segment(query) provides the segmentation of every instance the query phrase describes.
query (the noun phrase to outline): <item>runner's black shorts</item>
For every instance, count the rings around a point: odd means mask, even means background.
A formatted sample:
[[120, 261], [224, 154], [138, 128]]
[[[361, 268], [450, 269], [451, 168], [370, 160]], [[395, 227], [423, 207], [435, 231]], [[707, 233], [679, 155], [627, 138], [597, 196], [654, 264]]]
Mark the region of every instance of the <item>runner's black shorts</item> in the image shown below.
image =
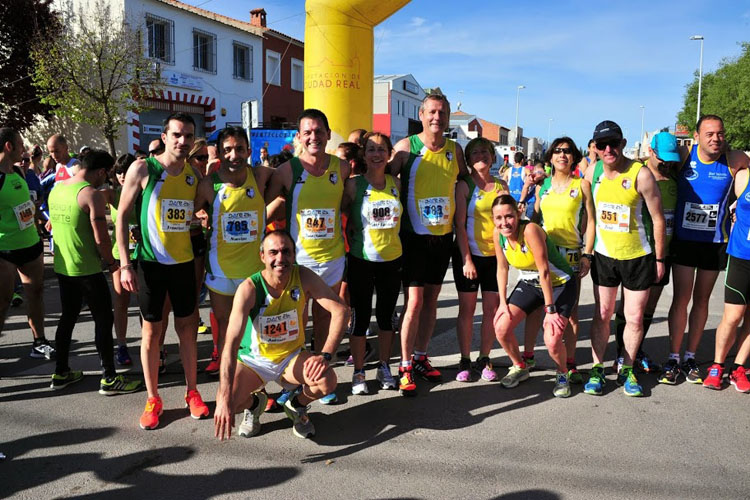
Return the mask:
[[727, 265], [727, 243], [697, 242], [674, 239], [672, 240], [670, 247], [672, 264], [675, 264], [707, 271], [720, 271], [725, 269]]
[[43, 244], [41, 240], [31, 246], [24, 248], [12, 250], [6, 250], [0, 251], [0, 258], [12, 264], [17, 267], [20, 267], [38, 258], [43, 252]]
[[664, 263], [665, 271], [662, 280], [654, 283], [653, 286], [658, 286], [662, 287], [667, 286], [670, 282], [670, 277], [672, 266], [672, 262], [671, 257], [666, 257]]
[[375, 262], [363, 260], [349, 254], [347, 259], [348, 263], [348, 268], [351, 272], [351, 278], [348, 283], [349, 289], [350, 302], [355, 311], [354, 320], [353, 336], [365, 336], [369, 326], [372, 313], [373, 290], [376, 296], [376, 319], [379, 331], [389, 331], [393, 329], [392, 318], [397, 302], [401, 286], [402, 259], [400, 257], [392, 261], [382, 262]]
[[402, 280], [405, 288], [414, 286], [421, 287], [427, 284], [432, 285], [442, 285], [444, 277], [449, 265], [453, 247], [453, 234], [451, 233], [442, 236], [426, 235], [419, 235], [409, 232], [403, 231], [400, 233], [403, 250], [403, 265]]
[[482, 292], [498, 292], [497, 277], [497, 261], [495, 256], [479, 256], [471, 255], [472, 261], [476, 269], [477, 275], [477, 279], [469, 279], [464, 276], [463, 271], [463, 260], [457, 246], [455, 246], [452, 258], [452, 266], [455, 285], [458, 292], [471, 292], [475, 293], [481, 288]]
[[732, 256], [728, 256], [725, 278], [725, 303], [739, 305], [747, 305], [750, 297], [750, 261]]
[[189, 317], [195, 310], [197, 298], [195, 292], [196, 288], [194, 264], [193, 260], [184, 263], [169, 265], [141, 260], [138, 264], [137, 268], [139, 289], [138, 296], [141, 314], [144, 320], [151, 322], [157, 322], [162, 320], [162, 311], [167, 293], [169, 296], [175, 317]]
[[656, 261], [653, 253], [637, 258], [626, 260], [620, 260], [611, 258], [595, 252], [591, 270], [592, 279], [595, 285], [606, 287], [617, 287], [621, 284], [628, 290], [637, 291], [648, 290], [656, 280]]
[[[519, 280], [509, 298], [508, 303], [516, 306], [522, 310], [527, 315], [546, 305], [545, 302], [542, 288], [525, 280]], [[578, 299], [578, 287], [576, 279], [571, 279], [564, 284], [553, 288], [553, 300], [559, 315], [569, 318], [573, 308], [576, 304]]]

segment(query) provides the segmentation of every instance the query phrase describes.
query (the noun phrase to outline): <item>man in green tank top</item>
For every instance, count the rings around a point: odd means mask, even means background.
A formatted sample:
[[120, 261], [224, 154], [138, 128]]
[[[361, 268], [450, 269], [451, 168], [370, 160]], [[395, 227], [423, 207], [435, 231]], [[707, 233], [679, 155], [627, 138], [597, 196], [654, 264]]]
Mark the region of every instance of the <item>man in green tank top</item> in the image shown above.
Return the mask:
[[99, 393], [105, 395], [123, 394], [137, 391], [142, 386], [140, 381], [130, 381], [115, 372], [112, 331], [113, 325], [112, 303], [108, 283], [102, 271], [102, 259], [111, 273], [119, 268], [111, 253], [112, 246], [107, 227], [105, 212], [106, 201], [104, 195], [96, 189], [105, 183], [114, 160], [106, 151], [92, 150], [83, 159], [80, 170], [69, 179], [59, 181], [49, 197], [50, 219], [55, 232], [56, 248], [54, 259], [54, 269], [58, 279], [62, 311], [55, 338], [58, 352], [55, 372], [52, 376], [51, 389], [58, 390], [81, 380], [83, 375], [81, 371], [69, 369], [68, 360], [72, 333], [85, 298], [95, 323], [95, 343], [102, 365], [102, 374]]
[[27, 308], [28, 320], [34, 339], [30, 356], [34, 358], [53, 359], [55, 351], [46, 339], [44, 333], [44, 314], [42, 298], [43, 286], [43, 247], [35, 225], [35, 208], [30, 196], [27, 184], [18, 171], [14, 171], [13, 164], [21, 160], [24, 149], [22, 137], [16, 130], [4, 126], [0, 131], [0, 333], [3, 329], [5, 318], [11, 301], [16, 275], [20, 276], [28, 303]]

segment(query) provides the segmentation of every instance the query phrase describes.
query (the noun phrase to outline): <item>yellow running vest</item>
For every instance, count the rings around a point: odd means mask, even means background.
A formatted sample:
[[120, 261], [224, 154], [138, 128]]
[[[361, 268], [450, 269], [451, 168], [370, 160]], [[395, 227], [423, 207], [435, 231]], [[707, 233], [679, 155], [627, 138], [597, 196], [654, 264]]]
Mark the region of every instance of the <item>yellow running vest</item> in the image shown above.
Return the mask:
[[344, 179], [341, 178], [340, 159], [330, 154], [329, 166], [322, 176], [313, 176], [303, 168], [299, 159], [295, 157], [290, 161], [292, 168], [292, 185], [286, 202], [287, 218], [287, 226], [296, 244], [296, 261], [300, 264], [319, 264], [329, 262], [344, 256], [345, 248], [341, 230], [341, 215], [340, 210], [344, 187]]
[[265, 222], [265, 203], [259, 191], [252, 169], [246, 168], [246, 181], [239, 187], [232, 187], [222, 182], [218, 172], [211, 173], [214, 193], [214, 199], [209, 207], [210, 229], [208, 237], [208, 257], [206, 263], [206, 272], [216, 277], [235, 279], [247, 278], [264, 267], [259, 257], [260, 243]]
[[551, 177], [545, 180], [540, 190], [540, 210], [543, 222], [542, 227], [556, 245], [570, 249], [580, 249], [582, 245], [582, 229], [584, 209], [583, 195], [581, 189], [582, 178], [572, 177], [571, 181], [562, 194], [557, 192], [552, 188]]
[[592, 187], [592, 192], [596, 209], [596, 234], [595, 251], [608, 257], [620, 260], [631, 260], [652, 253], [649, 235], [652, 230], [651, 218], [641, 196], [636, 189], [636, 179], [643, 164], [633, 161], [628, 169], [611, 180], [604, 175], [602, 161], [596, 163]]
[[495, 257], [495, 253], [493, 237], [495, 227], [492, 217], [492, 204], [499, 193], [503, 188], [499, 179], [494, 178], [494, 185], [491, 191], [484, 191], [478, 188], [471, 177], [467, 177], [465, 180], [469, 188], [469, 195], [467, 211], [466, 227], [470, 251], [473, 256]]

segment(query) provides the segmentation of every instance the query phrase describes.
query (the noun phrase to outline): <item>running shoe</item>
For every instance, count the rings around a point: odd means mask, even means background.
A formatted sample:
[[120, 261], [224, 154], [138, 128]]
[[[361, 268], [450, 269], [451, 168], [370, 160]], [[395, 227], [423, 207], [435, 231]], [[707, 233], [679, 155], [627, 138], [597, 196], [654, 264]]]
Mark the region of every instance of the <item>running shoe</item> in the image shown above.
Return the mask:
[[721, 365], [715, 363], [708, 369], [708, 375], [703, 383], [704, 387], [716, 390], [721, 390], [722, 386], [722, 380], [724, 369]]
[[329, 394], [322, 397], [318, 400], [321, 404], [328, 405], [334, 404], [338, 402], [337, 396], [336, 396], [335, 392], [333, 392]]
[[120, 394], [126, 394], [135, 392], [141, 389], [143, 384], [138, 380], [129, 380], [122, 375], [118, 375], [111, 378], [102, 378], [100, 381], [100, 385], [99, 394], [109, 396]]
[[589, 378], [587, 382], [584, 387], [584, 393], [592, 395], [601, 395], [603, 391], [603, 388], [606, 384], [606, 379], [603, 372], [603, 367], [599, 366], [593, 366], [589, 374]]
[[117, 351], [115, 357], [117, 364], [121, 366], [127, 366], [132, 365], [132, 360], [129, 353], [128, 349], [126, 345], [117, 345]]
[[621, 364], [618, 364], [618, 369], [616, 377], [616, 384], [619, 388], [620, 387], [624, 386], [628, 377], [628, 374], [629, 370], [625, 370], [623, 369]]
[[11, 301], [11, 306], [14, 307], [18, 307], [22, 305], [24, 301], [23, 297], [18, 293], [14, 292]]
[[300, 393], [301, 393], [302, 387], [303, 386], [299, 386], [293, 390], [283, 389], [280, 394], [276, 399], [277, 405], [283, 407], [290, 398]]
[[185, 396], [186, 408], [189, 408], [190, 416], [194, 419], [201, 419], [209, 417], [209, 409], [202, 399], [200, 393], [196, 390], [192, 390], [187, 392]]
[[471, 374], [472, 368], [470, 360], [465, 358], [461, 358], [459, 364], [459, 370], [456, 376], [455, 380], [459, 382], [472, 382], [472, 376]]
[[51, 380], [50, 388], [54, 390], [59, 390], [64, 388], [74, 383], [81, 381], [83, 377], [82, 371], [77, 371], [70, 370], [64, 374], [58, 374], [56, 373], [52, 375]]
[[38, 341], [35, 340], [32, 346], [30, 354], [31, 358], [52, 360], [55, 356], [55, 349], [50, 345], [49, 341], [45, 338]]
[[623, 391], [626, 396], [639, 397], [643, 395], [642, 386], [639, 384], [637, 379], [633, 370], [627, 370], [627, 375], [623, 387]]
[[397, 385], [395, 380], [391, 373], [390, 368], [387, 363], [383, 362], [378, 366], [376, 376], [376, 380], [380, 383], [381, 389], [388, 390], [396, 389]]
[[160, 350], [159, 355], [160, 359], [159, 360], [159, 366], [158, 370], [159, 374], [163, 374], [167, 372], [167, 352], [166, 348], [164, 348]]
[[416, 396], [416, 385], [414, 381], [413, 372], [413, 365], [408, 367], [399, 367], [399, 390], [401, 395], [406, 396]]
[[197, 329], [197, 333], [200, 334], [209, 334], [211, 333], [210, 328], [209, 326], [205, 325], [201, 318], [199, 318], [199, 324]]
[[259, 419], [261, 414], [265, 411], [268, 398], [264, 391], [262, 391], [255, 393], [256, 399], [256, 406], [251, 410], [246, 408], [244, 411], [243, 419], [238, 428], [238, 432], [239, 436], [247, 438], [257, 435], [259, 432], [261, 427]]
[[210, 375], [218, 375], [220, 369], [219, 362], [218, 353], [216, 349], [214, 349], [211, 356], [211, 360], [205, 368], [205, 372]]
[[283, 407], [286, 415], [293, 423], [292, 431], [295, 436], [304, 439], [315, 435], [315, 430], [314, 426], [310, 420], [308, 414], [309, 406], [294, 407], [292, 403], [292, 398], [286, 401]]
[[659, 383], [674, 385], [676, 384], [679, 378], [681, 371], [678, 361], [674, 359], [669, 359], [663, 366], [663, 368], [658, 380]]
[[685, 375], [687, 381], [693, 384], [700, 384], [703, 382], [703, 378], [694, 358], [687, 358], [682, 364], [681, 368]]
[[578, 371], [576, 366], [568, 365], [568, 380], [570, 384], [574, 384], [578, 385], [583, 384], [583, 378], [580, 372]]
[[414, 355], [412, 358], [412, 363], [413, 371], [429, 382], [438, 383], [442, 381], [442, 377], [441, 372], [433, 367], [430, 362], [428, 357], [426, 356], [419, 360], [418, 361]]
[[363, 395], [369, 393], [367, 385], [365, 371], [359, 372], [354, 372], [352, 379], [352, 384], [351, 391], [353, 395]]
[[749, 382], [745, 368], [741, 366], [729, 374], [729, 381], [732, 386], [734, 386], [737, 391], [742, 393], [746, 393], [750, 392], [750, 380]]
[[264, 389], [260, 392], [262, 392], [266, 395], [267, 401], [265, 409], [265, 412], [277, 411], [278, 410], [278, 406], [275, 399], [268, 396], [268, 395], [265, 389]]
[[507, 375], [502, 379], [500, 383], [506, 388], [513, 388], [519, 385], [519, 383], [528, 379], [530, 375], [528, 367], [524, 368], [518, 367], [520, 366], [513, 365], [509, 370]]
[[493, 382], [497, 380], [498, 376], [493, 367], [489, 357], [486, 356], [478, 359], [475, 364], [477, 371], [480, 371], [482, 379], [489, 382]]
[[553, 396], [560, 398], [566, 398], [570, 396], [571, 392], [569, 380], [566, 373], [556, 373], [556, 382], [555, 386], [553, 390]]
[[650, 374], [654, 374], [660, 372], [661, 368], [659, 364], [654, 361], [643, 351], [639, 351], [639, 352], [636, 358], [636, 365], [638, 369], [646, 373]]
[[139, 424], [142, 429], [147, 430], [155, 429], [159, 423], [159, 418], [163, 412], [163, 407], [162, 398], [158, 397], [148, 397], [144, 411], [140, 418]]

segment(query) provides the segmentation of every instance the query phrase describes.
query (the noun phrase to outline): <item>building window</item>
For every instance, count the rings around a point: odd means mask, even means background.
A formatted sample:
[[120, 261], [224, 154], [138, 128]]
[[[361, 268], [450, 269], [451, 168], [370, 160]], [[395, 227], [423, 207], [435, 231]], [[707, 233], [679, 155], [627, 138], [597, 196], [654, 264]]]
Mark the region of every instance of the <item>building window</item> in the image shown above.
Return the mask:
[[237, 42], [233, 42], [233, 78], [251, 81], [253, 80], [252, 61], [252, 47]]
[[194, 57], [193, 66], [195, 70], [212, 73], [216, 74], [216, 36], [212, 34], [193, 28], [193, 53]]
[[281, 86], [281, 55], [278, 53], [267, 49], [266, 54], [266, 83]]
[[149, 14], [146, 14], [146, 25], [148, 49], [148, 57], [170, 64], [174, 64], [174, 22], [170, 20]]
[[293, 58], [291, 60], [291, 86], [292, 90], [300, 91], [304, 91], [304, 66], [303, 61]]

